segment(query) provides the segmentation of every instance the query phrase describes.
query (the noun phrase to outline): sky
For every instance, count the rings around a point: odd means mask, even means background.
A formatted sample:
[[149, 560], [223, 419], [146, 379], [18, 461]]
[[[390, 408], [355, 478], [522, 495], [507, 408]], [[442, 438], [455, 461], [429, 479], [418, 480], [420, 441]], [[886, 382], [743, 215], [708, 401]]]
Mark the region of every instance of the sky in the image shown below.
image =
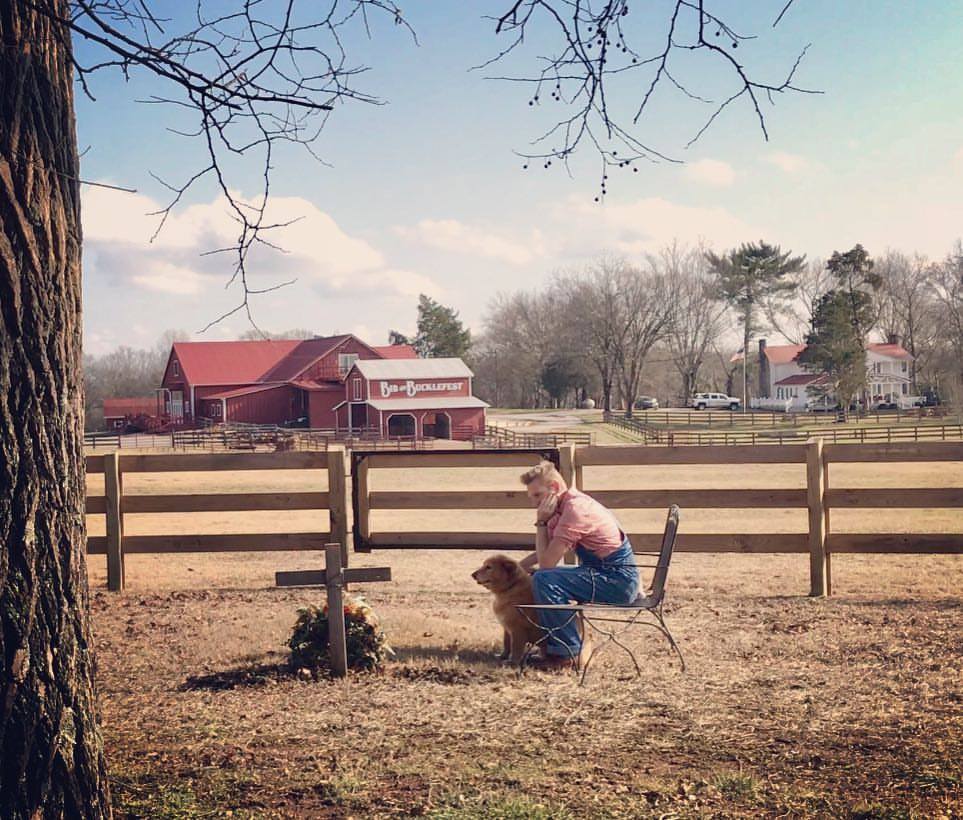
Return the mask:
[[[743, 32], [760, 36], [740, 44], [739, 57], [760, 80], [779, 82], [803, 46], [811, 44], [795, 79], [820, 95], [783, 95], [764, 109], [769, 137], [766, 141], [746, 99], [732, 104], [691, 148], [685, 146], [713, 107], [660, 85], [647, 116], [632, 133], [678, 162], [640, 163], [638, 172], [611, 171], [605, 198], [598, 204], [599, 162], [588, 148], [575, 157], [570, 170], [533, 164], [526, 171], [518, 155], [558, 116], [549, 102], [531, 106], [525, 86], [486, 79], [494, 73], [523, 72], [552, 48], [546, 29], [536, 30], [525, 50], [500, 69], [471, 70], [502, 48], [490, 19], [506, 2], [411, 0], [402, 5], [418, 39], [386, 20], [374, 20], [370, 40], [360, 27], [344, 33], [351, 62], [369, 67], [356, 83], [384, 104], [346, 103], [333, 110], [314, 149], [323, 163], [293, 145], [274, 157], [271, 221], [297, 220], [271, 237], [283, 252], [259, 252], [249, 268], [254, 288], [295, 279], [294, 284], [254, 298], [252, 308], [259, 327], [271, 332], [303, 327], [324, 335], [349, 331], [376, 345], [386, 343], [389, 330], [414, 331], [418, 293], [426, 293], [455, 308], [474, 331], [481, 331], [487, 307], [496, 293], [542, 287], [556, 271], [580, 269], [606, 253], [637, 262], [669, 241], [702, 242], [718, 250], [761, 238], [817, 259], [860, 242], [875, 256], [891, 248], [941, 258], [963, 234], [963, 64], [957, 48], [963, 36], [963, 0], [796, 0], [776, 30], [770, 27], [784, 0], [708, 3]], [[133, 194], [93, 185], [83, 186], [85, 350], [97, 355], [121, 345], [152, 348], [166, 329], [180, 329], [196, 339], [233, 339], [251, 327], [240, 313], [199, 332], [238, 301], [239, 292], [229, 287], [229, 259], [204, 254], [229, 242], [236, 231], [213, 186], [203, 182], [176, 208], [156, 238], [157, 212], [170, 195], [155, 177], [177, 183], [203, 166], [198, 140], [174, 134], [190, 125], [176, 109], [136, 101], [172, 93], [162, 81], [145, 73], [101, 71], [89, 81], [94, 102], [78, 92], [76, 104], [83, 179], [136, 190]], [[700, 95], [717, 101], [732, 92], [734, 79], [709, 60], [680, 57], [672, 70]], [[636, 0], [629, 35], [645, 47], [665, 37], [669, 5], [665, 0]], [[615, 112], [634, 111], [649, 76], [637, 72], [610, 90]], [[257, 194], [262, 167], [255, 161], [229, 166], [229, 185], [243, 197]], [[75, 47], [82, 62], [95, 52], [80, 41]]]

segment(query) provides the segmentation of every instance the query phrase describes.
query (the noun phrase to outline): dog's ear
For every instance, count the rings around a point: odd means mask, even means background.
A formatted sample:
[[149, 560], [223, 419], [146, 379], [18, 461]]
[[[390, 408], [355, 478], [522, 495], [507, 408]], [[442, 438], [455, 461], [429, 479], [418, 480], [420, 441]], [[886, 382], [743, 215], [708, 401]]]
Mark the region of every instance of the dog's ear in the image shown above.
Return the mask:
[[518, 566], [517, 562], [513, 559], [504, 555], [498, 555], [493, 559], [504, 573], [510, 576], [515, 572]]

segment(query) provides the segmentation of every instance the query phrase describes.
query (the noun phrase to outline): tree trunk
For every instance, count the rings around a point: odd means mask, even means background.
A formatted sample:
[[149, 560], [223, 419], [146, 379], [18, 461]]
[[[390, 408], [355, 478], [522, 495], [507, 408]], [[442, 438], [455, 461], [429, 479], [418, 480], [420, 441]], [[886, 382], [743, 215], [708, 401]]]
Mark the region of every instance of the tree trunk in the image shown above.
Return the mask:
[[78, 817], [99, 819], [110, 815], [102, 742], [97, 729], [85, 559], [85, 483], [82, 446], [80, 211], [70, 38], [66, 29], [51, 18], [69, 16], [68, 0], [45, 0], [49, 16], [38, 12], [28, 0], [0, 1], [0, 454], [0, 679], [3, 689], [0, 704], [0, 818]]

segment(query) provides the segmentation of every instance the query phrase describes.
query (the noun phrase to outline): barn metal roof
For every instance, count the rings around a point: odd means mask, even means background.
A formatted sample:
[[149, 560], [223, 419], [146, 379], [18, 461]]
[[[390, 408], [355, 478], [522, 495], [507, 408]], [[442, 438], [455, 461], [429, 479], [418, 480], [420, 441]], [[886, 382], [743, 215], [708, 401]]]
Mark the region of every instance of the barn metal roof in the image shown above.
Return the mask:
[[271, 369], [264, 373], [260, 380], [264, 382], [273, 382], [293, 380], [316, 361], [350, 338], [348, 334], [326, 337], [321, 337], [302, 341]]
[[407, 344], [394, 344], [385, 346], [376, 346], [372, 348], [384, 359], [394, 360], [403, 359], [413, 359], [417, 358], [417, 353], [411, 345]]
[[230, 399], [266, 391], [281, 389], [289, 387], [287, 383], [266, 384], [256, 385], [224, 391], [197, 399], [200, 401]]
[[370, 399], [366, 403], [380, 411], [411, 410], [417, 410], [473, 408], [483, 408], [489, 406], [485, 401], [473, 396], [462, 396], [460, 397], [446, 397], [403, 399]]
[[413, 379], [436, 378], [469, 378], [474, 375], [460, 358], [419, 358], [409, 359], [358, 360], [354, 365], [366, 379]]
[[226, 341], [174, 342], [173, 350], [181, 366], [182, 374], [191, 385], [232, 385], [259, 382], [264, 374], [274, 367], [300, 344], [302, 340], [255, 340], [251, 341]]
[[158, 412], [158, 401], [156, 396], [148, 397], [104, 398], [103, 403], [103, 413], [105, 417], [119, 417], [142, 414], [153, 415]]

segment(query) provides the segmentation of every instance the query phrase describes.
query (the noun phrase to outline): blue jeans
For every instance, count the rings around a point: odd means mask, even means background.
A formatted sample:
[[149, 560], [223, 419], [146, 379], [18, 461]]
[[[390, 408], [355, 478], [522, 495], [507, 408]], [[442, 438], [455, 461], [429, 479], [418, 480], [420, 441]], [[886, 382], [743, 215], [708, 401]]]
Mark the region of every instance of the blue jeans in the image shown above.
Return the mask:
[[[578, 603], [605, 603], [622, 605], [631, 603], [638, 595], [639, 576], [630, 542], [625, 538], [621, 547], [605, 558], [600, 558], [579, 545], [575, 549], [580, 565], [538, 570], [533, 574], [533, 591], [536, 604], [567, 604], [574, 600]], [[551, 610], [537, 610], [539, 623], [550, 633], [545, 643], [548, 654], [571, 658], [577, 657], [582, 646], [578, 633], [577, 620], [571, 612]]]

